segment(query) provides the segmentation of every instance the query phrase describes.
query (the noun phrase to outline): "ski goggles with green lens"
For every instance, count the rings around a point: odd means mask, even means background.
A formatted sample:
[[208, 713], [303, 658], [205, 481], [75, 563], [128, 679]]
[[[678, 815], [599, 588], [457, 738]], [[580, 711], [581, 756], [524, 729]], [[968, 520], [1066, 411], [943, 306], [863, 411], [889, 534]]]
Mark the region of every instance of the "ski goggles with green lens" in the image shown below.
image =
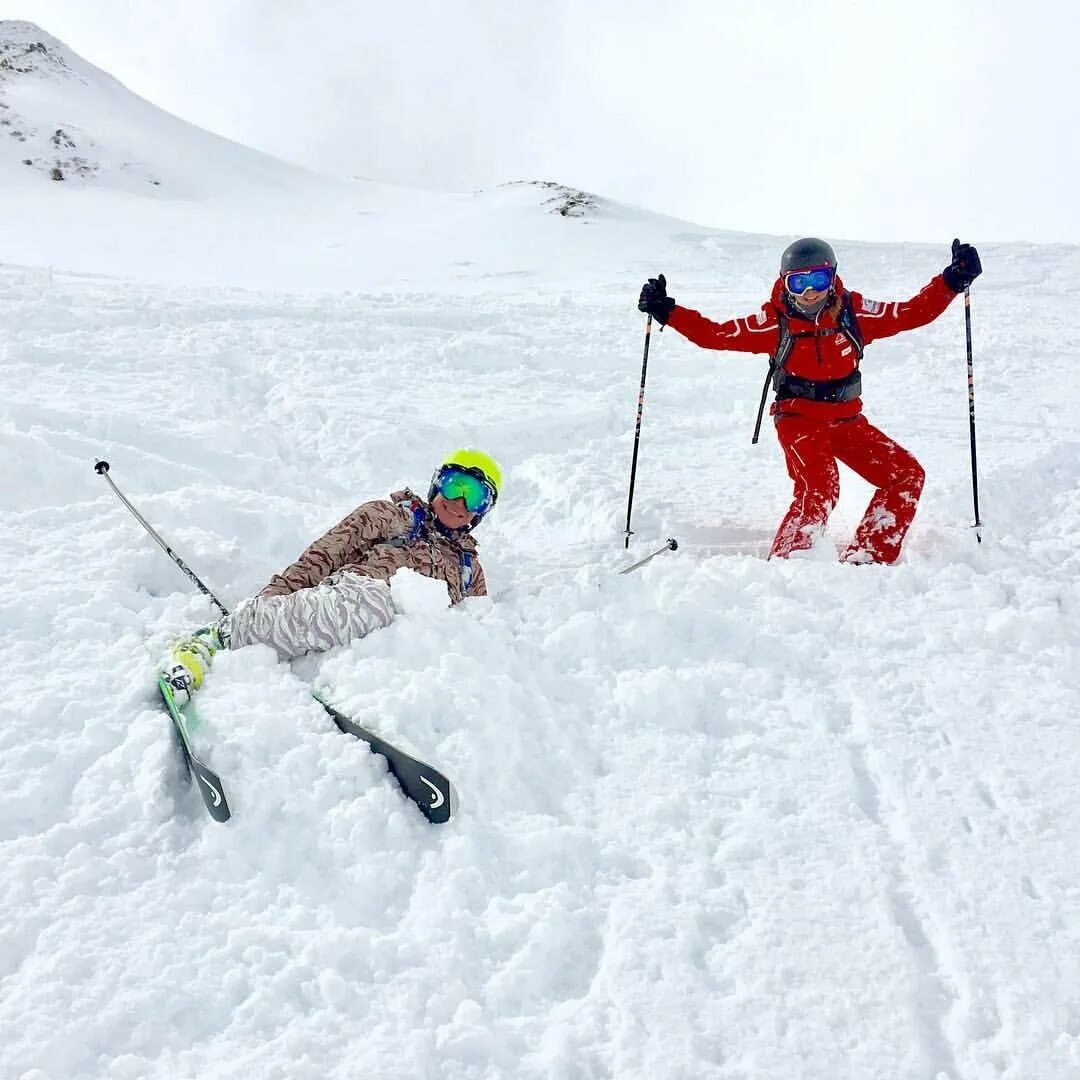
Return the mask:
[[449, 501], [464, 499], [465, 508], [473, 515], [482, 515], [487, 513], [496, 502], [496, 492], [494, 487], [483, 473], [476, 469], [453, 465], [447, 465], [439, 469], [434, 478], [435, 491]]
[[798, 296], [809, 290], [820, 292], [825, 292], [831, 287], [835, 274], [835, 268], [828, 266], [821, 266], [795, 271], [786, 275], [784, 279], [785, 287], [790, 294]]

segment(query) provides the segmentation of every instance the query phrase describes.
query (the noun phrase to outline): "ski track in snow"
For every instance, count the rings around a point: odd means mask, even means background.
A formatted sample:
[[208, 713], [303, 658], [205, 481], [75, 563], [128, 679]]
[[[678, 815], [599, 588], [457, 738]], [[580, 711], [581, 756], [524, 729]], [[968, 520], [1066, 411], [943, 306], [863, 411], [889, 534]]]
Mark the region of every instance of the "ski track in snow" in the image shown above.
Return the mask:
[[[522, 255], [523, 282], [473, 253], [457, 284], [381, 290], [377, 277], [334, 293], [151, 284], [21, 266], [2, 267], [0, 613], [8, 685], [1, 704], [0, 1074], [32, 1080], [91, 1077], [860, 1078], [1057, 1080], [1080, 1074], [1076, 836], [1077, 548], [1080, 426], [1044, 373], [1066, 357], [1061, 298], [1009, 285], [1041, 253], [1018, 245], [987, 250], [975, 311], [984, 544], [971, 534], [962, 314], [958, 303], [934, 326], [869, 350], [865, 365], [868, 415], [921, 457], [930, 479], [903, 563], [893, 568], [837, 566], [831, 551], [852, 529], [869, 492], [848, 474], [827, 547], [781, 565], [760, 558], [789, 495], [776, 444], [748, 445], [765, 362], [704, 354], [668, 332], [653, 338], [630, 556], [621, 542], [642, 336], [632, 299], [644, 272], [663, 260], [675, 295], [717, 317], [754, 310], [768, 285], [738, 266], [773, 258], [775, 240], [667, 235], [644, 266], [633, 221], [597, 224], [593, 262], [551, 272]], [[221, 657], [202, 696], [198, 743], [225, 783], [235, 818], [219, 827], [182, 782], [151, 674], [168, 640], [213, 614], [91, 470], [104, 456], [119, 487], [226, 603], [252, 592], [357, 503], [409, 483], [423, 491], [436, 458], [461, 443], [487, 447], [505, 464], [505, 493], [478, 536], [494, 596], [458, 610], [408, 616], [362, 643], [287, 667], [259, 647]], [[399, 794], [378, 757], [336, 731], [309, 694], [306, 678], [327, 689], [336, 705], [447, 771], [463, 797], [456, 822], [432, 829]], [[941, 253], [865, 246], [851, 260], [891, 297], [912, 294], [937, 268]], [[613, 572], [672, 534], [682, 545], [627, 579]], [[521, 238], [586, 225], [521, 213]]]

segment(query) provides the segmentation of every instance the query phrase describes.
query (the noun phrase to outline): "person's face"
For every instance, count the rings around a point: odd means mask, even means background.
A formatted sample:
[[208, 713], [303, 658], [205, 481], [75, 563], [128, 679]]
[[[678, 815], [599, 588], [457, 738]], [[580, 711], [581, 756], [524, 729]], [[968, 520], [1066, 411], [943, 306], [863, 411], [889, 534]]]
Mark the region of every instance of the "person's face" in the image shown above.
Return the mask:
[[471, 522], [473, 516], [466, 507], [464, 497], [449, 500], [440, 494], [436, 494], [433, 498], [431, 504], [432, 511], [437, 518], [446, 528], [454, 530], [463, 528]]
[[807, 289], [803, 293], [792, 298], [796, 307], [805, 310], [813, 311], [822, 299], [827, 296], [828, 290], [818, 291], [811, 289]]

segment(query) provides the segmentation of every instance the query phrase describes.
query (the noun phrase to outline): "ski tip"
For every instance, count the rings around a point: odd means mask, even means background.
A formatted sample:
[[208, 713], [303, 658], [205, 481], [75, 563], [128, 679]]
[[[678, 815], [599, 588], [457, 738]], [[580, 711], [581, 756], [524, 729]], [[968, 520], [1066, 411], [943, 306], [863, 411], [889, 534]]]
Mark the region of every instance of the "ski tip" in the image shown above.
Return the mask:
[[195, 776], [199, 783], [200, 791], [207, 810], [214, 821], [224, 823], [231, 819], [231, 811], [224, 790], [219, 777], [200, 762], [193, 760], [191, 764]]
[[419, 772], [419, 784], [402, 785], [404, 794], [413, 801], [431, 824], [443, 824], [450, 820], [457, 812], [458, 800], [457, 791], [450, 780], [433, 770]]

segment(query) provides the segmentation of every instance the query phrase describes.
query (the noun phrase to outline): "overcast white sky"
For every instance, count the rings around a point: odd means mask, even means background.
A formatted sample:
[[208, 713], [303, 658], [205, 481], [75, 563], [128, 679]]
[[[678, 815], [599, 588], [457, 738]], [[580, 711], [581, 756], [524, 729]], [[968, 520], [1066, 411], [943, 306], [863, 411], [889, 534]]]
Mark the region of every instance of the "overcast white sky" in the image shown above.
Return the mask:
[[194, 123], [312, 168], [437, 189], [470, 190], [514, 179], [554, 179], [701, 223], [755, 232], [820, 234], [835, 239], [1080, 241], [1077, 177], [1080, 173], [1080, 105], [1074, 72], [1080, 23], [1077, 5], [1047, 0], [942, 0], [785, 2], [781, 0], [399, 0], [395, 3], [350, 0], [0, 0], [0, 17], [30, 19], [143, 96]]

